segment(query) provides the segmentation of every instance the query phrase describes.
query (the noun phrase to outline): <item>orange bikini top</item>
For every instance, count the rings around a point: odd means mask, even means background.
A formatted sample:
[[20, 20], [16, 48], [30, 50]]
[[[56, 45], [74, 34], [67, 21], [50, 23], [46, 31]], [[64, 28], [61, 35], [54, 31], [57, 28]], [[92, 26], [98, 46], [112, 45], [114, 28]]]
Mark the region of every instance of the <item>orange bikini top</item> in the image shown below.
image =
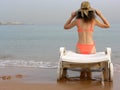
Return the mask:
[[[78, 19], [77, 22], [78, 28], [78, 32], [82, 32], [85, 31], [81, 28], [80, 23], [80, 19]], [[91, 27], [86, 30], [89, 32], [93, 32], [94, 31], [93, 28], [93, 24], [91, 24]]]

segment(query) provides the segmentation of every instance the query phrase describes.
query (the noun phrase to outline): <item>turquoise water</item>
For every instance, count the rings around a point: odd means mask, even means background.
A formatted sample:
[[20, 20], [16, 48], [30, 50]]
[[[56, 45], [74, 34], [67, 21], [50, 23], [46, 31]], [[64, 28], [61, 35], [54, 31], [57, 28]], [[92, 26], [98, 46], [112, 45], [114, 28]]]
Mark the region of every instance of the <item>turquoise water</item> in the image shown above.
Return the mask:
[[[31, 64], [32, 65], [35, 67], [36, 65], [42, 67], [43, 67], [46, 65], [50, 67], [53, 65], [55, 66], [59, 59], [59, 48], [62, 46], [66, 47], [66, 48], [71, 50], [75, 50], [75, 45], [77, 41], [77, 35], [76, 28], [72, 28], [74, 29], [68, 31], [63, 29], [63, 25], [5, 25], [1, 25], [0, 28], [0, 65], [3, 66], [16, 66], [29, 64], [29, 68]], [[120, 57], [120, 44], [119, 40], [120, 36], [120, 29], [119, 31], [120, 25], [118, 24], [114, 24], [110, 26], [112, 27], [108, 29], [95, 28], [94, 37], [95, 42], [97, 50], [98, 51], [104, 51], [106, 47], [111, 47], [112, 49], [112, 54], [113, 62], [116, 64], [120, 63], [119, 59]]]

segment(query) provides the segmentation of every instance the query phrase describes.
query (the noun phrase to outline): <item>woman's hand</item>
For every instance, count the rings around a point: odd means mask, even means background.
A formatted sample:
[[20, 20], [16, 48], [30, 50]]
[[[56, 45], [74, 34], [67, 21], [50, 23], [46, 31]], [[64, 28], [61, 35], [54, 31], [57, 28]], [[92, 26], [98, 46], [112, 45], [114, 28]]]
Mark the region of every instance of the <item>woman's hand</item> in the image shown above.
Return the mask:
[[72, 12], [71, 15], [72, 19], [73, 18], [76, 16], [76, 12]]
[[72, 12], [70, 17], [69, 18], [66, 22], [64, 26], [64, 29], [70, 29], [76, 25], [75, 19], [74, 22], [73, 19], [75, 18], [76, 14], [76, 12]]
[[101, 11], [97, 10], [95, 10], [96, 14], [96, 15], [101, 16], [102, 15]]

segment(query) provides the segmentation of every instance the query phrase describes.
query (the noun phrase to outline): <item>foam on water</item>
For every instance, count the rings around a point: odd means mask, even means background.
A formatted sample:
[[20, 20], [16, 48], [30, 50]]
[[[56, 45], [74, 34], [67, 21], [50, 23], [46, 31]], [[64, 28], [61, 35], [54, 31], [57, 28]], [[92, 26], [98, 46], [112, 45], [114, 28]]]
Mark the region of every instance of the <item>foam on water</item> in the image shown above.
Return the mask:
[[32, 67], [30, 68], [34, 67], [45, 68], [53, 68], [51, 69], [56, 68], [57, 68], [57, 62], [46, 62], [40, 61], [28, 60], [30, 61], [26, 60], [27, 61], [23, 60], [0, 60], [0, 67]]
[[[26, 60], [0, 60], [0, 67], [26, 67], [35, 68], [39, 68], [52, 69], [57, 69], [58, 63], [59, 62], [48, 62], [40, 61], [28, 60], [24, 61]], [[120, 64], [115, 63], [113, 64], [114, 68], [114, 72], [120, 72]]]

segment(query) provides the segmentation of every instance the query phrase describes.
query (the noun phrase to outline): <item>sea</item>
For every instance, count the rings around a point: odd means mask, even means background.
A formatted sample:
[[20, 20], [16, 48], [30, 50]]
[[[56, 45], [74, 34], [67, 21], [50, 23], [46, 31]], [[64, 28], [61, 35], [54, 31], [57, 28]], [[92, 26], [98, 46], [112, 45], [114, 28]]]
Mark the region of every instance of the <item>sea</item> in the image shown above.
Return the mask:
[[[70, 30], [64, 30], [63, 26], [62, 24], [56, 25], [57, 24], [53, 25], [0, 25], [0, 67], [27, 67], [47, 68], [45, 69], [50, 68], [52, 69], [57, 68], [59, 59], [59, 49], [60, 47], [64, 47], [69, 50], [75, 51], [75, 46], [78, 38], [77, 33], [77, 28], [74, 28]], [[111, 27], [107, 29], [106, 29], [95, 27], [94, 32], [94, 39], [97, 51], [98, 52], [105, 51], [106, 48], [109, 47], [112, 49], [112, 61], [114, 65], [114, 69], [119, 72], [120, 72], [120, 28], [120, 24], [111, 24]]]

